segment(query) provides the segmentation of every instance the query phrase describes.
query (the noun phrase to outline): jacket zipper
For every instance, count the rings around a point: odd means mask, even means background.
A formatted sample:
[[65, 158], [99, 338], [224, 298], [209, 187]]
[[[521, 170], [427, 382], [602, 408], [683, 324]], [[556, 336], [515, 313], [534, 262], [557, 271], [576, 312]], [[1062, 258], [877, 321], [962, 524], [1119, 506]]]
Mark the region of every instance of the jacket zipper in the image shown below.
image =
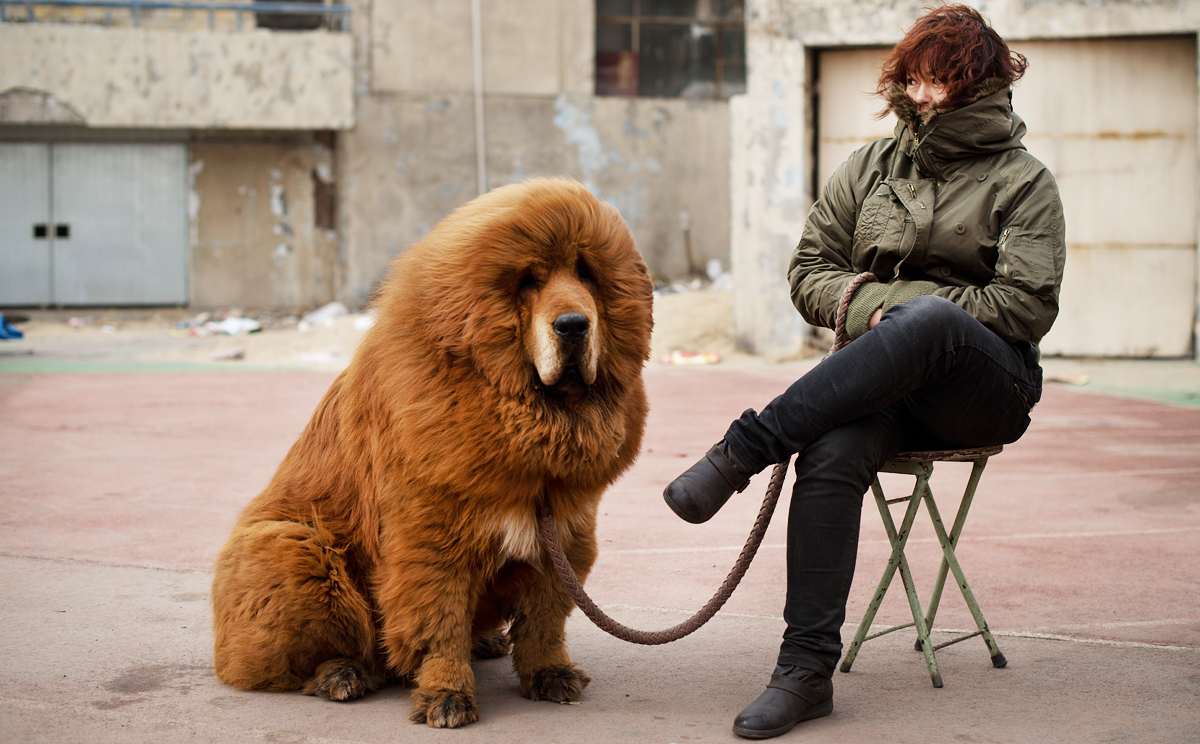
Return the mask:
[[925, 205], [918, 199], [916, 194], [915, 187], [911, 183], [907, 184], [913, 199], [923, 210], [926, 209]]
[[1011, 228], [1006, 228], [1001, 235], [999, 243], [999, 252], [1001, 260], [1001, 268], [1003, 277], [1007, 280], [1011, 282], [1011, 278], [1009, 275], [1009, 271], [1007, 253], [1007, 240], [1012, 230]]

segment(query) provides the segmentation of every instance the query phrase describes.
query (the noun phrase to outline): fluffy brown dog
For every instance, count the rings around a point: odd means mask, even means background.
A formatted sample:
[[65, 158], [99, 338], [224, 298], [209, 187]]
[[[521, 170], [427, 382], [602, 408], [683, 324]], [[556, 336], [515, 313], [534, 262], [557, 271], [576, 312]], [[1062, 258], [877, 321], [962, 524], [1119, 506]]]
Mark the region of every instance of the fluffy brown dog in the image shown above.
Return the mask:
[[647, 406], [640, 370], [650, 351], [652, 288], [645, 266], [620, 215], [574, 181], [542, 179], [496, 189], [453, 212], [396, 262], [376, 301], [376, 322], [363, 339], [351, 365], [336, 379], [266, 489], [248, 505], [217, 560], [213, 588], [216, 672], [221, 680], [241, 689], [296, 690], [336, 700], [355, 699], [389, 678], [415, 682], [413, 721], [451, 728], [478, 720], [470, 658], [510, 652], [524, 697], [575, 702], [591, 679], [574, 665], [564, 645], [564, 624], [573, 606], [543, 552], [536, 527], [535, 504], [548, 495], [567, 557], [582, 579], [596, 559], [595, 516], [603, 490], [634, 461], [640, 446]]

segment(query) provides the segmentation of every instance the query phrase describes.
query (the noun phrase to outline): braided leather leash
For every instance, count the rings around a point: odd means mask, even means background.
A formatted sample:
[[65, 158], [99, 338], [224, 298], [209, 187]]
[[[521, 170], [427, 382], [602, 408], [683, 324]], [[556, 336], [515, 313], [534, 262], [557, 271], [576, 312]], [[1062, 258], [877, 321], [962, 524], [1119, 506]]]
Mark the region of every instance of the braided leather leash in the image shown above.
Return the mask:
[[787, 471], [788, 461], [775, 466], [764, 500], [748, 539], [729, 574], [717, 592], [704, 607], [687, 620], [675, 626], [657, 631], [643, 631], [627, 627], [608, 616], [587, 595], [570, 564], [565, 557], [555, 528], [552, 514], [547, 501], [543, 498], [538, 508], [539, 526], [549, 557], [568, 592], [585, 615], [598, 627], [621, 640], [644, 645], [660, 645], [685, 637], [704, 625], [723, 606], [737, 586], [754, 558], [776, 506]]
[[[605, 614], [586, 593], [565, 556], [558, 537], [548, 500], [544, 497], [539, 504], [537, 512], [540, 531], [549, 557], [568, 592], [582, 612], [599, 628], [619, 639], [640, 645], [660, 645], [678, 640], [694, 632], [710, 620], [726, 602], [737, 587], [757, 552], [775, 509], [790, 462], [790, 458], [775, 466], [762, 504], [748, 538], [732, 569], [714, 596], [695, 614], [680, 624], [658, 631], [645, 631], [629, 628]], [[848, 305], [855, 291], [864, 283], [877, 280], [873, 274], [865, 272], [856, 276], [844, 291], [840, 299], [836, 317], [835, 343], [829, 354], [843, 347], [848, 341], [845, 337], [845, 324]]]
[[847, 344], [849, 340], [846, 336], [846, 322], [850, 301], [859, 287], [866, 283], [878, 281], [876, 276], [870, 272], [862, 272], [856, 276], [845, 289], [840, 298], [836, 314], [835, 333], [835, 341], [829, 353], [833, 353]]

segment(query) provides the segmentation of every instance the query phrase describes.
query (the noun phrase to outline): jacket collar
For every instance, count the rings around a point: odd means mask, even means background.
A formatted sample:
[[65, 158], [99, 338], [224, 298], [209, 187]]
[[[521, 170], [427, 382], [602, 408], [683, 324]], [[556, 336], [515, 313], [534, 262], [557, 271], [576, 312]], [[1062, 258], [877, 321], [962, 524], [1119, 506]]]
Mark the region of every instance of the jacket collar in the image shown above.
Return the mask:
[[1021, 141], [1026, 131], [1025, 123], [1011, 110], [1011, 88], [997, 79], [981, 84], [977, 93], [957, 107], [934, 106], [922, 113], [900, 84], [892, 84], [885, 92], [884, 97], [889, 108], [898, 118], [895, 133], [904, 153], [912, 157], [921, 175], [945, 178], [948, 170], [957, 161], [1012, 149], [1024, 149]]

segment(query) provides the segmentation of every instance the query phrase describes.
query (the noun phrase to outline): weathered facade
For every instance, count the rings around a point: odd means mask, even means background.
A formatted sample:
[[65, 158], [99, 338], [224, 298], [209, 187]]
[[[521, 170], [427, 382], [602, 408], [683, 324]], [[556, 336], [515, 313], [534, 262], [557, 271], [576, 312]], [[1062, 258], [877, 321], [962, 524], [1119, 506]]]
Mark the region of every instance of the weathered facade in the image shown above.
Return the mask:
[[[746, 89], [731, 99], [597, 96], [598, 3], [594, 0], [432, 0], [420, 3], [359, 0], [306, 31], [259, 27], [255, 13], [133, 10], [6, 7], [0, 25], [0, 305], [169, 304], [307, 309], [336, 298], [356, 307], [366, 302], [394, 256], [418, 240], [446, 213], [488, 188], [534, 176], [571, 175], [620, 209], [655, 275], [679, 278], [715, 257], [735, 272], [735, 329], [741, 347], [770, 357], [794, 354], [811, 333], [790, 304], [784, 272], [809, 207], [828, 173], [853, 148], [892, 131], [870, 95], [879, 59], [919, 14], [924, 1], [747, 0], [745, 7]], [[1057, 174], [1067, 212], [1069, 253], [1060, 320], [1042, 347], [1046, 354], [1187, 357], [1196, 353], [1198, 267], [1197, 56], [1200, 2], [997, 0], [975, 4], [1032, 64], [1015, 95], [1015, 107], [1031, 128], [1026, 143]], [[139, 262], [156, 267], [138, 287], [121, 279]], [[164, 258], [163, 236], [179, 235], [178, 258]], [[181, 195], [155, 184], [183, 182]], [[101, 165], [115, 163], [107, 189]]]
[[[717, 257], [728, 266], [729, 118], [727, 101], [594, 96], [596, 7], [592, 0], [482, 1], [478, 6], [479, 35], [473, 36], [471, 0], [435, 0], [420, 3], [355, 2], [344, 24], [298, 32], [255, 28], [255, 13], [220, 13], [210, 28], [203, 13], [143, 10], [136, 28], [129, 13], [106, 18], [97, 10], [39, 7], [30, 19], [22, 8], [9, 8], [0, 29], [0, 163], [7, 163], [6, 143], [84, 142], [99, 148], [170, 140], [187, 153], [187, 204], [180, 204], [187, 230], [186, 287], [172, 302], [200, 307], [307, 309], [333, 299], [363, 306], [393, 257], [421, 238], [446, 213], [488, 188], [535, 176], [570, 175], [621, 209], [654, 273], [677, 278]], [[15, 265], [10, 253], [59, 256], [63, 264], [87, 236], [32, 238], [31, 224], [54, 223], [54, 217], [0, 216], [0, 234], [11, 248], [0, 251], [0, 264]], [[53, 282], [37, 296], [8, 291], [0, 278], [0, 304], [88, 304], [88, 295], [67, 297]], [[34, 275], [45, 270], [41, 263], [22, 269]], [[0, 181], [0, 192], [25, 187]]]
[[[392, 256], [420, 239], [445, 213], [476, 195], [478, 191], [536, 176], [566, 175], [579, 180], [621, 210], [653, 272], [676, 277], [688, 272], [681, 215], [687, 211], [694, 266], [714, 257], [728, 263], [729, 116], [727, 102], [594, 96], [595, 4], [590, 0], [527, 0], [517, 3], [486, 0], [480, 4], [480, 39], [473, 45], [471, 4], [462, 0], [434, 0], [426, 3], [373, 3], [366, 26], [355, 32], [369, 53], [362, 64], [357, 95], [358, 125], [344, 137], [342, 177], [347, 275], [339, 296], [350, 303], [362, 302]], [[472, 62], [479, 58], [481, 78], [476, 82]], [[485, 157], [477, 157], [480, 139]]]
[[[1200, 27], [1200, 2], [1023, 2], [1000, 0], [975, 4], [1011, 44], [1029, 58], [1031, 68], [1014, 92], [1014, 107], [1030, 127], [1025, 145], [1055, 172], [1066, 210], [1068, 251], [1059, 320], [1042, 345], [1043, 353], [1091, 356], [1192, 356], [1197, 350], [1197, 174], [1197, 31]], [[890, 136], [895, 120], [873, 118], [882, 105], [872, 96], [880, 60], [919, 14], [922, 3], [753, 0], [747, 4], [748, 91], [732, 100], [732, 260], [736, 282], [735, 324], [740, 344], [763, 354], [786, 354], [798, 347], [808, 330], [790, 308], [785, 271], [807, 211], [828, 175], [852, 150], [877, 137]]]
[[32, 9], [7, 7], [0, 28], [0, 205], [0, 246], [0, 305], [175, 305], [304, 309], [333, 299], [340, 277], [335, 213], [336, 131], [348, 131], [355, 123], [353, 36], [337, 31], [278, 32], [255, 27], [255, 13], [217, 13], [210, 27], [203, 13], [175, 10], [111, 10], [39, 6]]

